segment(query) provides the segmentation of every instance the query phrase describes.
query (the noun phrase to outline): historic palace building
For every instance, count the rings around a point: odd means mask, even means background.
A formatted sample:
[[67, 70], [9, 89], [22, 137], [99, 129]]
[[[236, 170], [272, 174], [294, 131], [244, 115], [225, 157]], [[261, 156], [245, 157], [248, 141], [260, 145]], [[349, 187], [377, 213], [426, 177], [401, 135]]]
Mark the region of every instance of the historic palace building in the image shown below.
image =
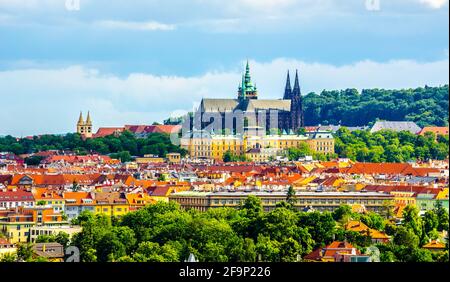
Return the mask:
[[245, 155], [250, 160], [260, 162], [266, 162], [279, 156], [283, 156], [287, 150], [292, 147], [298, 147], [303, 141], [310, 147], [312, 151], [327, 154], [334, 154], [334, 149], [335, 141], [331, 133], [327, 132], [316, 132], [307, 135], [289, 134], [270, 134], [261, 136], [246, 134], [229, 134], [225, 135], [212, 133], [207, 133], [203, 131], [199, 131], [189, 134], [180, 140], [181, 147], [187, 150], [190, 157], [192, 158], [211, 159], [222, 160], [225, 152], [229, 151], [235, 155]]
[[258, 99], [258, 90], [251, 80], [250, 69], [247, 61], [245, 73], [238, 89], [238, 94], [236, 99], [218, 99], [206, 98], [202, 99], [200, 106], [195, 115], [193, 129], [200, 130], [214, 131], [216, 132], [225, 130], [234, 133], [242, 133], [247, 130], [251, 130], [262, 131], [263, 135], [267, 131], [275, 129], [290, 132], [297, 132], [300, 128], [304, 126], [304, 115], [299, 80], [297, 70], [295, 75], [294, 86], [292, 89], [288, 71], [284, 94], [282, 99]]

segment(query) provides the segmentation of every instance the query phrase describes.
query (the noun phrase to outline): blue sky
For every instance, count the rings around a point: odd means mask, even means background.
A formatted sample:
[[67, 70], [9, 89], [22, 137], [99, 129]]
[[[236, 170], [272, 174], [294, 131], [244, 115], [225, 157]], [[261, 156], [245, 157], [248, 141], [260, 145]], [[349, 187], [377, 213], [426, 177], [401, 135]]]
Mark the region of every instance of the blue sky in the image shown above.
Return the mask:
[[325, 89], [360, 88], [401, 88], [448, 84], [448, 20], [448, 0], [370, 0], [380, 5], [369, 5], [366, 0], [181, 0], [163, 1], [79, 0], [79, 9], [74, 10], [63, 0], [0, 0], [0, 97], [5, 105], [0, 112], [0, 135], [11, 134], [17, 136], [45, 133], [72, 132], [80, 110], [90, 110], [96, 128], [103, 126], [120, 126], [124, 124], [147, 124], [193, 108], [204, 97], [235, 97], [244, 60], [250, 60], [254, 80], [258, 86], [261, 98], [277, 98], [282, 96], [286, 71], [299, 69], [303, 93]]

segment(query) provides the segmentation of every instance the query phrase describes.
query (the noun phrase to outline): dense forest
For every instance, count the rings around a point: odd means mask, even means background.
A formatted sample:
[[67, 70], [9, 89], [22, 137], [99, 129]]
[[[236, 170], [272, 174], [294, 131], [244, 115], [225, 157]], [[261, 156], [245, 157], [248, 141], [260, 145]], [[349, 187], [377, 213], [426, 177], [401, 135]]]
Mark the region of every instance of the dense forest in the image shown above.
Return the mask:
[[[386, 210], [381, 214], [370, 213], [358, 214], [352, 212], [350, 206], [341, 206], [333, 212], [302, 212], [295, 210], [292, 206], [294, 199], [287, 196], [286, 201], [279, 203], [277, 208], [270, 212], [263, 212], [261, 200], [255, 196], [248, 196], [239, 209], [229, 208], [217, 208], [202, 212], [194, 210], [183, 210], [174, 202], [149, 205], [137, 211], [128, 213], [121, 218], [112, 218], [105, 215], [93, 214], [85, 211], [74, 221], [84, 228], [69, 241], [67, 236], [39, 236], [36, 242], [59, 242], [66, 246], [77, 246], [80, 250], [82, 262], [182, 262], [192, 253], [201, 262], [297, 262], [308, 253], [335, 240], [346, 240], [365, 253], [371, 252], [374, 245], [379, 249], [379, 260], [389, 262], [419, 262], [448, 261], [448, 251], [433, 253], [421, 247], [431, 239], [435, 239], [440, 236], [439, 231], [448, 230], [448, 212], [438, 203], [434, 210], [427, 211], [424, 216], [420, 216], [417, 207], [407, 206], [404, 211], [404, 219], [401, 225], [397, 225], [390, 220], [392, 206], [386, 203]], [[345, 230], [344, 225], [350, 220], [360, 220], [370, 227], [385, 232], [392, 237], [392, 242], [385, 244], [374, 244], [366, 234]], [[32, 261], [29, 244], [22, 244], [19, 248], [18, 257], [8, 256], [2, 260], [9, 261], [19, 260]]]
[[12, 152], [15, 154], [26, 154], [49, 150], [65, 150], [74, 152], [82, 155], [92, 152], [96, 152], [102, 154], [112, 154], [113, 157], [117, 157], [124, 161], [129, 161], [132, 156], [142, 156], [145, 154], [153, 154], [163, 156], [170, 152], [179, 152], [184, 156], [186, 151], [171, 143], [169, 135], [161, 133], [153, 133], [144, 138], [137, 138], [128, 130], [117, 136], [112, 135], [100, 138], [92, 138], [83, 140], [79, 134], [73, 133], [65, 135], [50, 135], [34, 136], [33, 139], [22, 138], [18, 140], [12, 136], [0, 137], [0, 152]]
[[449, 114], [448, 110], [449, 104], [449, 87], [447, 85], [439, 87], [430, 87], [426, 86], [423, 88], [396, 90], [374, 89], [365, 89], [360, 93], [355, 89], [350, 89], [338, 91], [322, 91], [320, 95], [314, 93], [310, 93], [304, 96], [304, 107], [305, 125], [310, 126], [320, 124], [341, 124], [347, 126], [362, 126], [369, 125], [378, 119], [382, 120], [399, 121], [414, 121], [421, 127], [430, 125], [439, 126], [448, 126]]

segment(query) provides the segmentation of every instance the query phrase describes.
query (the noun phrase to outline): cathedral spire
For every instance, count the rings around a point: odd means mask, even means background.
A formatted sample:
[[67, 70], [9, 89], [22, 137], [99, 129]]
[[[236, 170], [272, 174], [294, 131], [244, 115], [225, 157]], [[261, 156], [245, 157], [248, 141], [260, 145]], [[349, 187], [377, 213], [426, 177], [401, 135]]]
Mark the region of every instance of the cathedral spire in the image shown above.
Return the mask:
[[249, 64], [248, 60], [247, 59], [245, 74], [245, 79], [246, 87], [251, 86], [251, 78]]
[[82, 112], [80, 111], [79, 119], [78, 120], [77, 125], [83, 125], [84, 123], [83, 117], [82, 116]]
[[285, 92], [283, 98], [283, 99], [287, 100], [291, 99], [292, 91], [290, 81], [289, 69], [287, 72], [287, 77], [286, 81]]
[[253, 99], [257, 99], [257, 90], [256, 86], [254, 86], [251, 80], [249, 61], [247, 60], [245, 69], [245, 73], [242, 76], [242, 81], [241, 85], [238, 90], [238, 97], [240, 100]]
[[86, 122], [86, 125], [92, 125], [92, 122], [90, 116], [90, 112], [88, 111]]
[[245, 77], [246, 76], [242, 75], [242, 81], [241, 85], [242, 95], [242, 99], [245, 99], [246, 97], [246, 90]]
[[292, 96], [298, 96], [300, 97], [301, 95], [299, 82], [298, 77], [298, 72], [296, 69], [296, 72], [294, 86], [292, 93]]
[[304, 126], [304, 118], [303, 105], [298, 76], [298, 71], [296, 70], [295, 80], [291, 98], [291, 118], [290, 127], [294, 132], [299, 130], [300, 128]]

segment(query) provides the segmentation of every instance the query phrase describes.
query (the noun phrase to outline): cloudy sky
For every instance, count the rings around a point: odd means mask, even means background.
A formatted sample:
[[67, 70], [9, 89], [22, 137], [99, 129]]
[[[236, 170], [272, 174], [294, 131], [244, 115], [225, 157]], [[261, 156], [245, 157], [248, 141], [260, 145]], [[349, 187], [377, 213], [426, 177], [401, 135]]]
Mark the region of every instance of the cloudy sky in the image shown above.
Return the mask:
[[91, 111], [95, 129], [101, 126], [120, 126], [126, 124], [148, 124], [192, 109], [204, 97], [234, 98], [246, 59], [250, 61], [253, 80], [258, 86], [260, 98], [278, 98], [282, 96], [286, 71], [299, 69], [303, 94], [324, 89], [365, 88], [407, 88], [428, 85], [433, 86], [448, 84], [449, 71], [448, 0], [164, 0], [0, 0], [0, 135], [24, 136], [33, 134], [73, 132], [80, 111]]

